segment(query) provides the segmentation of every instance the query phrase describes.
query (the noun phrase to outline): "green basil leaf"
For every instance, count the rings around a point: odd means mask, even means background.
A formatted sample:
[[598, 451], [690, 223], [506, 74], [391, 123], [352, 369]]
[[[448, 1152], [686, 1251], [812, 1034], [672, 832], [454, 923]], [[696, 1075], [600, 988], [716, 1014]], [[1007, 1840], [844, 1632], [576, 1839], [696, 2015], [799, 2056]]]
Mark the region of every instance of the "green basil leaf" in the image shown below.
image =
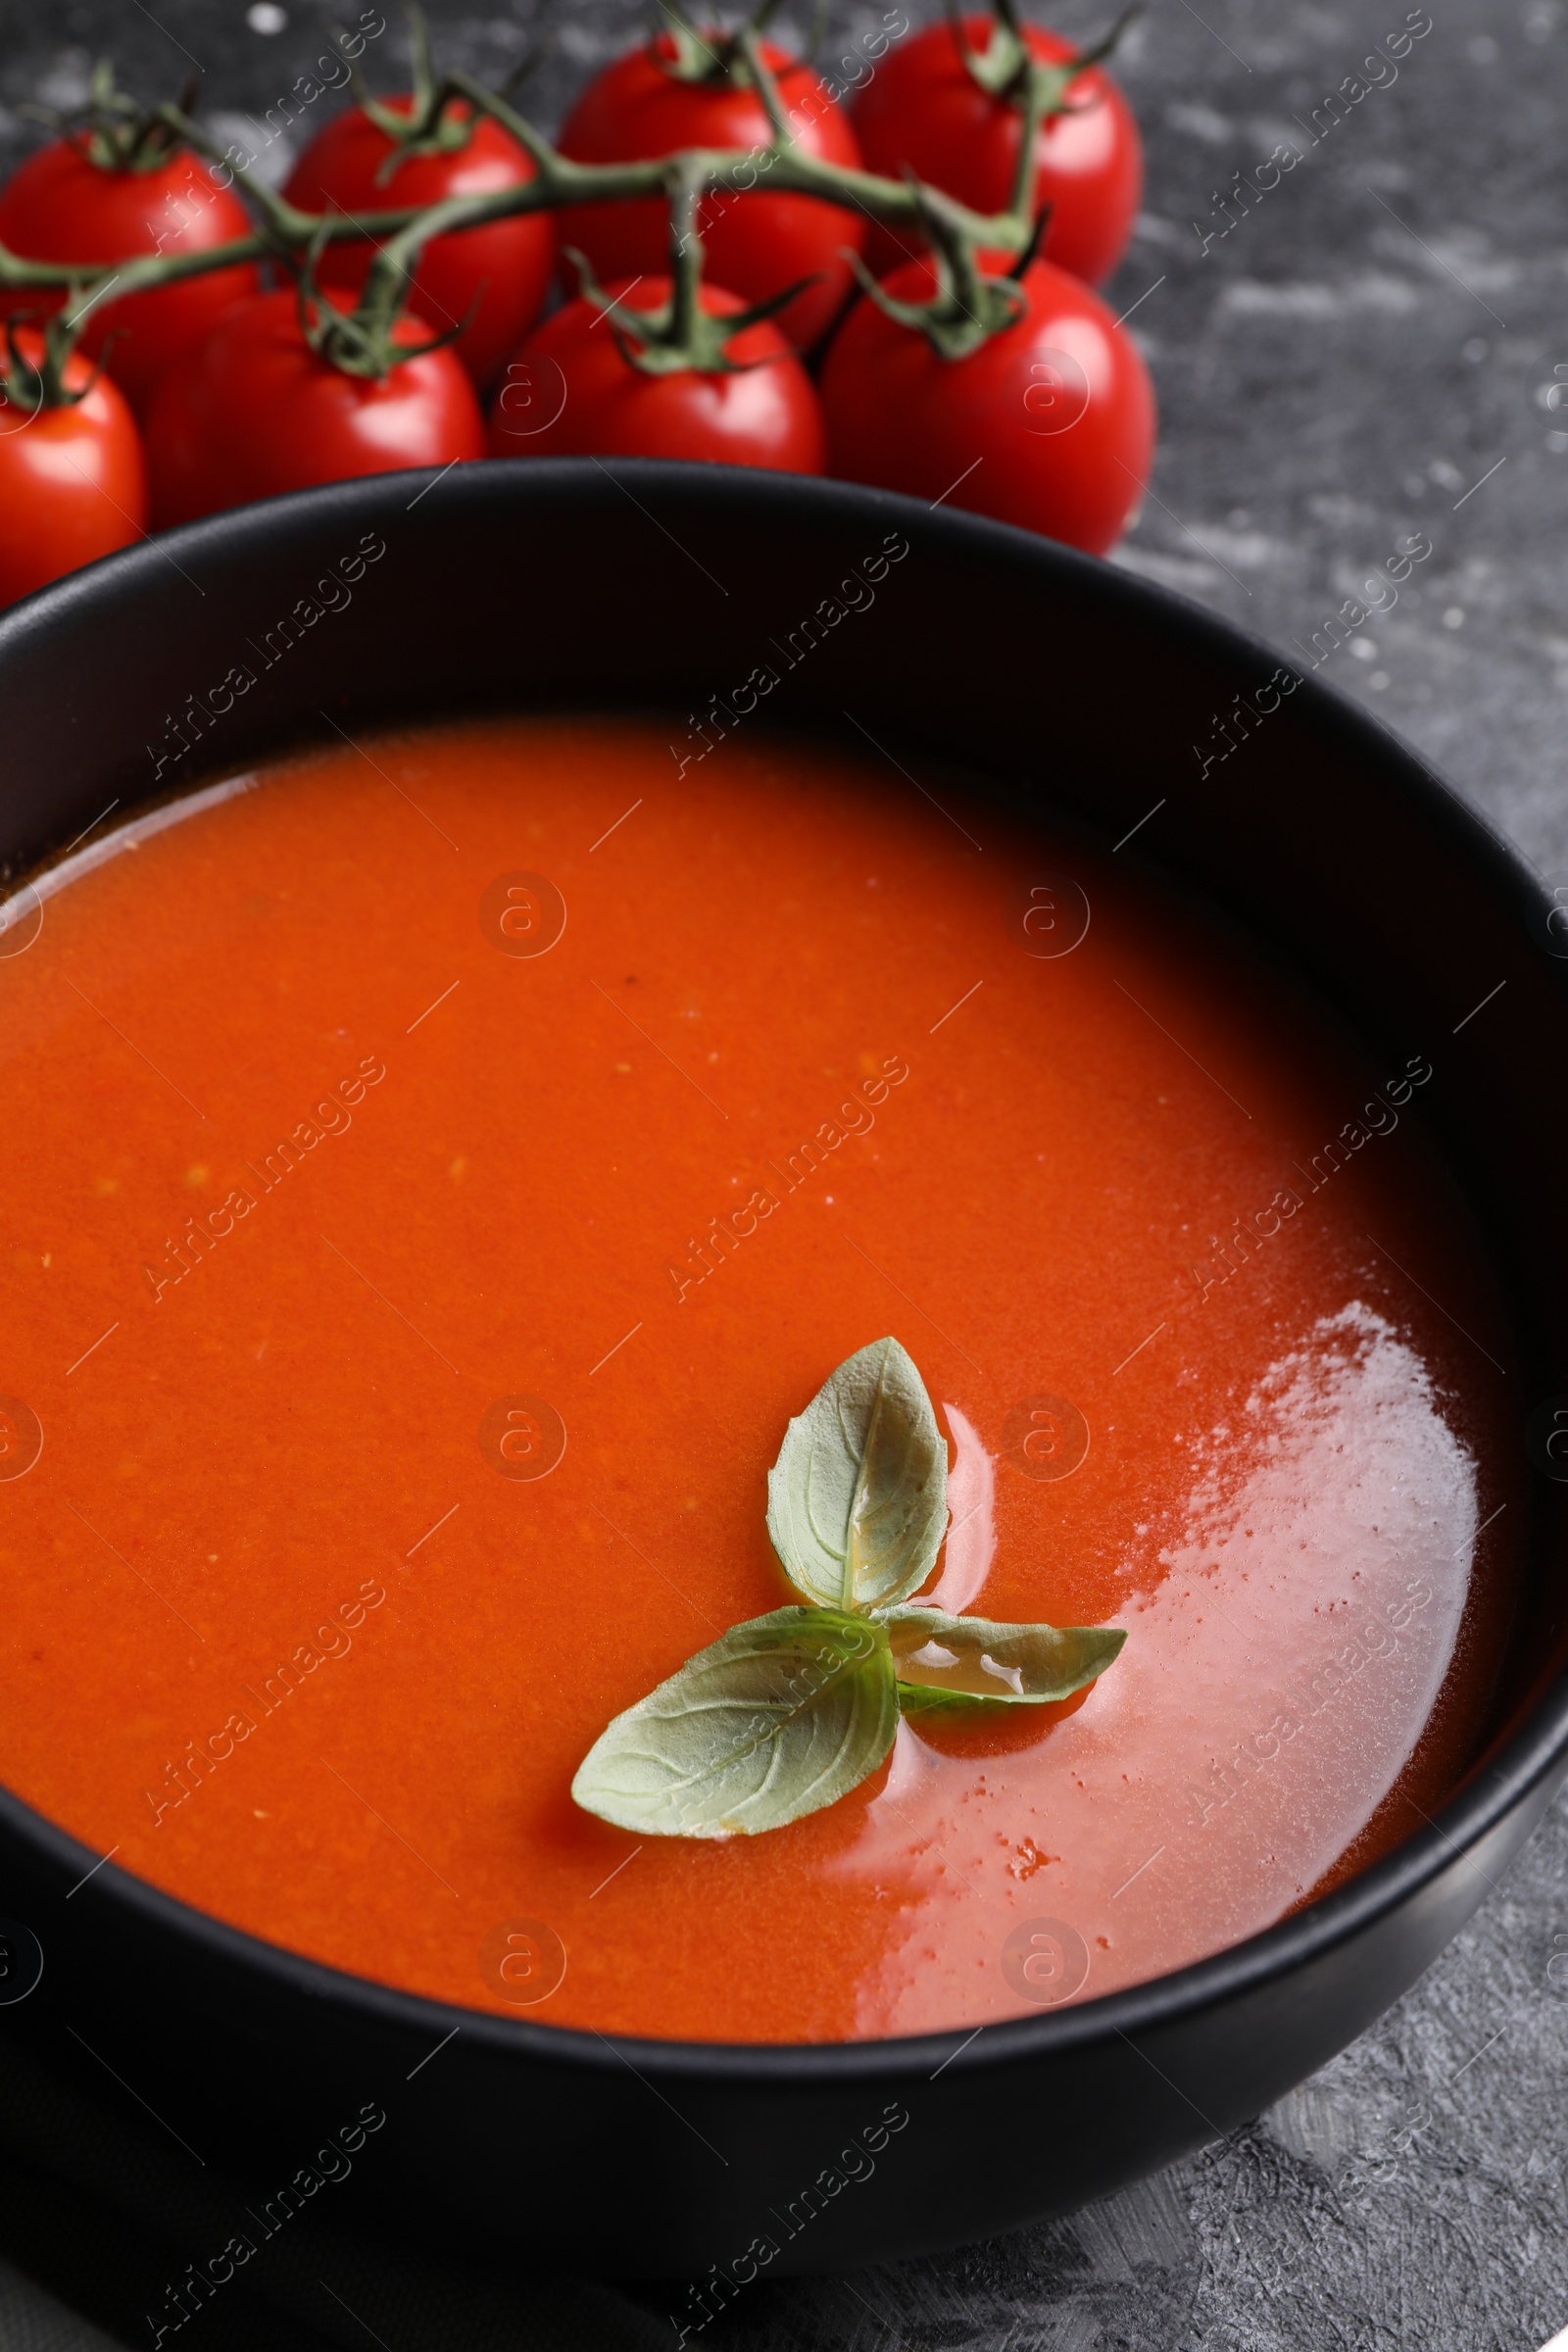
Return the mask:
[[698, 1653], [648, 1696], [613, 1719], [585, 1758], [572, 1783], [572, 1796], [585, 1809], [635, 1834], [718, 1838], [775, 1829], [837, 1800], [866, 1778], [888, 1754], [897, 1730], [899, 1707], [889, 1639], [880, 1627], [835, 1610], [789, 1606], [738, 1626]]
[[1048, 1625], [1017, 1625], [951, 1614], [912, 1604], [877, 1613], [890, 1639], [902, 1708], [908, 1713], [937, 1707], [983, 1708], [1061, 1700], [1094, 1680], [1114, 1661], [1127, 1636], [1114, 1628], [1054, 1628]]
[[855, 1353], [838, 1368], [802, 1415], [791, 1419], [779, 1456], [768, 1477], [767, 1529], [786, 1575], [806, 1598], [825, 1606], [863, 1611], [901, 1601], [927, 1581], [946, 1530], [947, 1447], [919, 1373], [900, 1343], [888, 1337]]

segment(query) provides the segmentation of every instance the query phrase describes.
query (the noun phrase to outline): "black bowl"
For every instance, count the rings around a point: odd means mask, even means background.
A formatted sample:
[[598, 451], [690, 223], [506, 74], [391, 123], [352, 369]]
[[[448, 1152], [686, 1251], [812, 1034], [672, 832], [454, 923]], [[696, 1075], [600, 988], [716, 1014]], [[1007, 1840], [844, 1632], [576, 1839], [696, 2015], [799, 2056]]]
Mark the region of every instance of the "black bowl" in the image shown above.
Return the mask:
[[[796, 655], [767, 710], [781, 723], [844, 733], [847, 702], [883, 743], [939, 757], [1079, 824], [1218, 904], [1379, 1050], [1432, 1057], [1431, 1113], [1517, 1321], [1519, 1464], [1531, 1412], [1568, 1387], [1560, 1171], [1568, 1164], [1568, 982], [1542, 884], [1396, 740], [1310, 677], [1285, 692], [1271, 651], [1114, 568], [991, 522], [840, 485], [700, 467], [519, 462], [347, 484], [240, 511], [153, 540], [61, 583], [0, 620], [0, 852], [15, 874], [97, 818], [326, 732], [492, 704], [640, 702], [701, 713], [785, 647]], [[1346, 2045], [1417, 1979], [1499, 1877], [1568, 1770], [1563, 1489], [1541, 1451], [1519, 1517], [1526, 1585], [1496, 1705], [1452, 1801], [1386, 1859], [1268, 1932], [1199, 1965], [1085, 2005], [945, 2034], [849, 2045], [735, 2047], [619, 2039], [444, 2006], [339, 1974], [231, 1931], [122, 1873], [0, 1791], [0, 1911], [32, 1931], [46, 1966], [24, 2000], [30, 1943], [14, 1936], [0, 2027], [15, 2063], [55, 2086], [63, 2135], [117, 2077], [178, 2138], [266, 2194], [368, 2099], [389, 2119], [360, 2168], [380, 2223], [429, 2244], [628, 2277], [744, 2271], [755, 2238], [776, 2244], [773, 2271], [836, 2267], [958, 2242], [1069, 2208], [1151, 2171], [1250, 2117]], [[866, 2177], [802, 2210], [802, 2193], [885, 2108], [907, 2116]], [[866, 611], [831, 619], [838, 581], [889, 537], [907, 546]]]

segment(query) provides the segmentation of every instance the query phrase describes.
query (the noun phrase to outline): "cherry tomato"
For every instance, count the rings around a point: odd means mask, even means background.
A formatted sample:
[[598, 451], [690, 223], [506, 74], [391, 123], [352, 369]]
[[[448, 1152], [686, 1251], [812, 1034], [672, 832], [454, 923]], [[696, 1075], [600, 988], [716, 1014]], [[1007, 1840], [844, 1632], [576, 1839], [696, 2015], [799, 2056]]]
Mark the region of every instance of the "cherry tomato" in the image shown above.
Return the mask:
[[[488, 446], [493, 456], [629, 455], [722, 462], [795, 472], [820, 472], [824, 456], [821, 409], [813, 383], [774, 323], [765, 319], [738, 332], [728, 350], [738, 371], [644, 373], [624, 358], [601, 303], [578, 297], [552, 315], [509, 366], [492, 407]], [[645, 276], [605, 289], [634, 309], [653, 312], [668, 297], [668, 279]], [[747, 307], [735, 294], [705, 281], [702, 304], [709, 316], [727, 316]]]
[[395, 345], [413, 349], [379, 380], [346, 373], [313, 352], [298, 321], [296, 293], [291, 287], [254, 297], [226, 315], [205, 343], [165, 374], [146, 423], [153, 518], [160, 528], [226, 507], [329, 481], [483, 456], [483, 424], [472, 384], [451, 348], [423, 352], [430, 331], [423, 320], [403, 318], [394, 332]]
[[[816, 279], [778, 315], [778, 324], [798, 350], [809, 350], [837, 317], [853, 282], [841, 249], [862, 250], [866, 220], [858, 212], [792, 195], [715, 192], [705, 199], [698, 214], [706, 260], [715, 280], [750, 302], [758, 302], [813, 273]], [[690, 147], [754, 149], [767, 146], [771, 133], [761, 102], [750, 88], [681, 80], [671, 71], [677, 52], [670, 35], [663, 33], [612, 63], [588, 85], [564, 124], [560, 150], [575, 161], [597, 164], [650, 159]], [[603, 280], [667, 270], [667, 209], [662, 199], [571, 208], [561, 214], [560, 243], [582, 249]], [[817, 76], [769, 43], [761, 53], [775, 74], [799, 146], [807, 153], [837, 165], [859, 168], [860, 149], [848, 120]], [[756, 187], [765, 191], [768, 173], [759, 163]]]
[[[47, 410], [0, 395], [0, 605], [10, 603], [69, 571], [145, 536], [147, 499], [141, 437], [122, 393], [102, 373], [92, 382], [92, 365], [77, 353], [65, 364], [65, 388], [83, 395], [71, 404]], [[42, 359], [42, 336], [25, 326], [14, 329], [19, 350], [36, 368]]]
[[[393, 148], [389, 136], [357, 106], [328, 122], [303, 152], [286, 184], [286, 198], [303, 210], [362, 213], [423, 206], [451, 197], [486, 194], [525, 183], [536, 175], [532, 162], [506, 130], [488, 116], [475, 122], [465, 105], [447, 117], [468, 130], [465, 144], [450, 151], [409, 155], [383, 172]], [[433, 239], [425, 249], [408, 298], [411, 308], [440, 331], [473, 315], [454, 346], [477, 385], [484, 386], [536, 319], [550, 283], [556, 250], [551, 215], [536, 212]], [[321, 256], [318, 282], [356, 292], [364, 282], [373, 249], [359, 240], [334, 242]], [[413, 101], [406, 94], [382, 102], [406, 115]]]
[[[87, 153], [85, 134], [74, 134], [46, 145], [22, 164], [0, 190], [0, 242], [16, 254], [42, 261], [100, 265], [136, 253], [200, 251], [251, 233], [252, 221], [237, 197], [218, 184], [202, 160], [182, 149], [144, 169], [101, 167]], [[260, 281], [255, 266], [239, 265], [113, 301], [91, 314], [79, 346], [90, 360], [100, 354], [111, 331], [119, 330], [109, 353], [108, 370], [138, 411], [144, 408], [162, 368], [202, 337], [233, 301], [256, 291]], [[0, 315], [45, 315], [59, 307], [62, 295], [14, 290], [0, 297]]]
[[[933, 24], [894, 48], [865, 84], [852, 112], [868, 170], [896, 178], [907, 170], [984, 215], [1008, 208], [1022, 123], [1015, 104], [981, 89], [967, 70], [953, 22]], [[1144, 154], [1136, 121], [1117, 84], [1100, 67], [1089, 67], [1069, 84], [1064, 111], [1048, 119], [1039, 130], [1033, 207], [1052, 206], [1044, 252], [1057, 266], [1094, 284], [1106, 277], [1126, 249], [1141, 203]], [[917, 237], [877, 227], [866, 256], [874, 273], [881, 276], [920, 247]], [[1057, 64], [1076, 55], [1075, 45], [1054, 32], [1031, 24], [1024, 29], [1030, 53], [1043, 64]], [[971, 51], [983, 52], [993, 21], [981, 15], [961, 19], [962, 37]]]
[[[938, 502], [944, 500], [1102, 555], [1116, 542], [1141, 499], [1152, 458], [1155, 422], [1153, 390], [1138, 348], [1093, 290], [1050, 262], [1036, 261], [1022, 275], [1023, 316], [963, 360], [944, 360], [920, 330], [891, 320], [868, 296], [861, 298], [829, 349], [821, 379], [831, 473]], [[909, 302], [929, 297], [936, 281], [929, 263], [919, 259], [883, 281], [888, 294]]]

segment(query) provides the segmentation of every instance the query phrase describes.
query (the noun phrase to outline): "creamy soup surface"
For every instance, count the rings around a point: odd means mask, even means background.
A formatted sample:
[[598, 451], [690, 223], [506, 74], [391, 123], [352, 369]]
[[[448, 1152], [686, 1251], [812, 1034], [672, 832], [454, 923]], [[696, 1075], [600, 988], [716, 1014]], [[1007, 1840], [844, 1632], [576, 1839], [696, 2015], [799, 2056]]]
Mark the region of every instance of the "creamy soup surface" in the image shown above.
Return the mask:
[[[1492, 1689], [1513, 1596], [1497, 1420], [1510, 1341], [1461, 1206], [1420, 1134], [1439, 1040], [1370, 1064], [1236, 941], [1125, 867], [889, 761], [744, 730], [679, 774], [660, 720], [527, 717], [387, 734], [302, 757], [144, 818], [45, 876], [0, 956], [0, 1111], [7, 1137], [0, 1301], [0, 1781], [120, 1868], [258, 1936], [384, 1984], [543, 2022], [699, 2039], [837, 2040], [976, 2024], [1122, 1987], [1243, 1939], [1412, 1831], [1464, 1768]], [[832, 1808], [759, 1838], [638, 1840], [573, 1806], [571, 1774], [605, 1724], [724, 1629], [789, 1599], [764, 1533], [765, 1478], [787, 1425], [846, 1355], [891, 1332], [916, 1360], [950, 1443], [952, 1526], [927, 1592], [950, 1611], [1128, 1629], [1120, 1660], [1077, 1699], [998, 1722], [904, 1721], [889, 1763]]]

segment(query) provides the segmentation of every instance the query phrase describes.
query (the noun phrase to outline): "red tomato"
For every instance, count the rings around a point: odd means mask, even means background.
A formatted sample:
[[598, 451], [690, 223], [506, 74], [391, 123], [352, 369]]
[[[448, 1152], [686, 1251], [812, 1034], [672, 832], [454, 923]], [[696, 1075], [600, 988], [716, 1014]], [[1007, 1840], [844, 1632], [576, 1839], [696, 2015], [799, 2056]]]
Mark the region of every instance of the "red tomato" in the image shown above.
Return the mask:
[[[1054, 264], [1036, 260], [1023, 275], [1024, 315], [965, 359], [946, 361], [919, 330], [897, 323], [863, 296], [829, 349], [821, 379], [831, 473], [937, 502], [943, 499], [1102, 555], [1115, 543], [1141, 500], [1152, 458], [1155, 423], [1154, 396], [1142, 356], [1098, 295]], [[888, 294], [906, 301], [928, 298], [936, 282], [928, 262], [909, 263], [885, 281]]]
[[[974, 81], [963, 61], [954, 24], [946, 21], [931, 24], [897, 47], [877, 69], [854, 105], [854, 120], [868, 169], [897, 179], [906, 169], [984, 215], [1004, 211], [1010, 200], [1021, 131], [1020, 114], [1010, 100], [991, 96]], [[1033, 209], [1052, 205], [1045, 249], [1050, 261], [1093, 284], [1104, 279], [1125, 251], [1138, 212], [1143, 188], [1143, 150], [1137, 122], [1117, 84], [1101, 68], [1091, 66], [1068, 86], [1065, 111], [1045, 121], [1038, 134]], [[919, 238], [878, 226], [868, 243], [868, 264], [879, 277], [919, 248]], [[1032, 56], [1044, 64], [1057, 64], [1076, 55], [1075, 45], [1056, 33], [1031, 24], [1024, 32]], [[980, 15], [960, 20], [969, 49], [983, 52], [993, 21]]]
[[[145, 170], [110, 168], [94, 163], [86, 151], [85, 134], [74, 134], [47, 145], [23, 163], [0, 190], [0, 243], [27, 259], [97, 265], [144, 252], [181, 253], [206, 249], [251, 233], [252, 221], [236, 196], [217, 184], [204, 163], [183, 149]], [[80, 346], [89, 358], [99, 355], [111, 330], [121, 330], [109, 353], [109, 371], [138, 410], [144, 407], [164, 367], [201, 338], [230, 303], [257, 290], [260, 280], [254, 266], [240, 265], [114, 301], [91, 314]], [[14, 290], [0, 297], [0, 315], [46, 314], [59, 307], [61, 295]]]
[[[765, 319], [738, 332], [730, 347], [738, 371], [646, 374], [623, 358], [601, 302], [578, 297], [555, 313], [510, 365], [491, 410], [489, 447], [494, 456], [621, 455], [714, 461], [795, 472], [820, 472], [824, 457], [821, 410], [815, 387], [774, 323]], [[606, 289], [637, 310], [653, 311], [669, 295], [669, 279], [646, 276]], [[747, 307], [736, 295], [705, 281], [702, 306], [710, 316], [728, 316]]]
[[299, 324], [295, 290], [288, 288], [254, 297], [228, 313], [203, 345], [164, 376], [147, 420], [147, 448], [153, 515], [160, 528], [230, 506], [330, 481], [483, 456], [483, 423], [469, 377], [450, 348], [420, 352], [430, 333], [423, 320], [400, 319], [394, 340], [415, 350], [379, 380], [345, 373], [312, 351]]
[[[815, 272], [817, 279], [779, 314], [777, 321], [794, 347], [805, 352], [820, 338], [838, 314], [854, 282], [841, 249], [862, 250], [867, 225], [861, 214], [804, 197], [714, 192], [698, 214], [707, 262], [716, 281], [751, 302], [760, 301]], [[566, 122], [559, 146], [567, 158], [593, 164], [645, 160], [696, 146], [749, 150], [767, 145], [771, 132], [760, 101], [751, 89], [684, 81], [669, 71], [677, 52], [668, 33], [612, 62], [587, 87]], [[561, 243], [580, 247], [604, 281], [662, 271], [668, 268], [667, 209], [662, 199], [572, 208], [561, 214]], [[858, 168], [860, 149], [848, 120], [817, 76], [769, 43], [761, 51], [775, 74], [798, 144], [806, 153], [837, 165]], [[758, 188], [766, 189], [766, 172], [758, 168]]]
[[[145, 536], [147, 498], [142, 443], [127, 403], [113, 382], [103, 375], [73, 405], [37, 410], [0, 394], [0, 605], [10, 603], [69, 571]], [[65, 366], [66, 389], [78, 392], [92, 375], [91, 364], [74, 354]], [[42, 359], [42, 336], [21, 326], [15, 330], [19, 350], [36, 367]]]
[[[288, 179], [284, 195], [302, 210], [363, 213], [424, 206], [450, 197], [486, 194], [523, 184], [535, 176], [535, 166], [510, 134], [488, 116], [474, 123], [465, 145], [447, 152], [407, 156], [381, 176], [393, 143], [371, 119], [356, 106], [327, 122], [307, 147]], [[439, 331], [454, 326], [473, 310], [471, 321], [454, 346], [477, 384], [485, 385], [536, 319], [549, 286], [556, 250], [551, 215], [537, 212], [434, 239], [426, 246], [409, 295], [410, 307]], [[330, 244], [317, 271], [321, 284], [358, 292], [369, 265], [372, 249], [361, 240]], [[382, 102], [399, 113], [408, 113], [412, 101], [406, 94]], [[458, 108], [456, 120], [467, 122], [472, 110]]]

